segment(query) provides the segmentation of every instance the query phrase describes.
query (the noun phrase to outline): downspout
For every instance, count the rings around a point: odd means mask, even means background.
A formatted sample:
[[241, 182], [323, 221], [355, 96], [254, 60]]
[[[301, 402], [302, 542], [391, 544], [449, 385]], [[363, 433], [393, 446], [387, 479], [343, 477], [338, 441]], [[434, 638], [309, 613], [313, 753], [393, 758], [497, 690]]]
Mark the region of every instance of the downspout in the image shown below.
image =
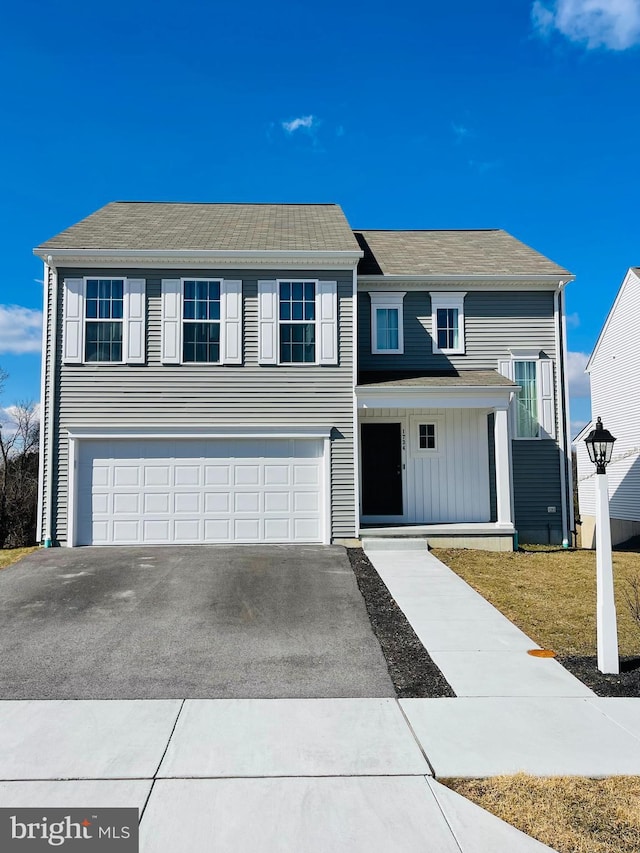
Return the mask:
[[565, 409], [566, 433], [568, 448], [568, 453], [566, 458], [568, 490], [569, 516], [569, 529], [571, 534], [576, 535], [576, 529], [574, 507], [573, 461], [571, 447], [570, 422], [570, 413], [569, 390], [568, 383], [566, 379], [567, 371], [566, 361], [567, 355], [566, 345], [567, 341], [565, 299], [564, 286], [560, 294], [561, 320], [562, 324], [561, 329], [564, 353], [563, 368], [564, 401]]
[[[46, 382], [47, 374], [47, 354], [49, 303], [49, 290], [51, 285], [50, 276], [50, 268], [45, 260], [44, 264], [43, 287], [43, 315], [42, 338], [40, 398], [40, 420], [46, 417], [47, 409], [45, 396], [47, 388]], [[44, 491], [44, 471], [45, 443], [46, 439], [45, 430], [40, 429], [40, 443], [38, 477], [37, 523], [36, 528], [36, 541], [42, 544]]]
[[352, 333], [353, 347], [353, 444], [354, 466], [354, 481], [355, 537], [359, 539], [360, 531], [360, 479], [359, 444], [358, 402], [356, 392], [356, 387], [358, 379], [358, 345], [359, 341], [358, 324], [357, 265], [353, 269], [353, 300], [352, 315], [353, 329]]
[[58, 287], [58, 276], [56, 268], [52, 266], [52, 258], [49, 254], [47, 261], [51, 271], [51, 359], [48, 390], [47, 413], [47, 424], [45, 432], [47, 439], [46, 506], [46, 512], [44, 532], [44, 547], [52, 547], [53, 513], [53, 488], [55, 437], [54, 433], [55, 425], [55, 397], [57, 349]]
[[562, 320], [563, 306], [561, 302], [561, 293], [565, 283], [561, 279], [557, 288], [554, 292], [554, 331], [556, 354], [556, 363], [558, 367], [556, 374], [556, 396], [558, 408], [558, 438], [560, 466], [560, 475], [562, 498], [561, 504], [563, 547], [569, 547], [569, 533], [567, 513], [567, 470], [566, 466], [567, 450], [566, 444], [567, 438], [566, 405], [565, 399], [566, 355], [566, 350], [563, 339], [563, 327]]

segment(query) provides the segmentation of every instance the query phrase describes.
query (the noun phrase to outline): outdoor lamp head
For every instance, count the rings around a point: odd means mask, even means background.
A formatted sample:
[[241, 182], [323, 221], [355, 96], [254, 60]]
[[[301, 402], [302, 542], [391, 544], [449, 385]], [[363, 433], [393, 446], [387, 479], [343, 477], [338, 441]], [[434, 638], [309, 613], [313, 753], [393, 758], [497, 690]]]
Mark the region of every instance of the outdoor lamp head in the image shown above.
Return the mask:
[[590, 460], [597, 466], [597, 473], [601, 474], [605, 473], [606, 466], [610, 461], [612, 456], [613, 446], [616, 440], [609, 431], [604, 428], [600, 417], [598, 417], [595, 429], [591, 431], [585, 440]]

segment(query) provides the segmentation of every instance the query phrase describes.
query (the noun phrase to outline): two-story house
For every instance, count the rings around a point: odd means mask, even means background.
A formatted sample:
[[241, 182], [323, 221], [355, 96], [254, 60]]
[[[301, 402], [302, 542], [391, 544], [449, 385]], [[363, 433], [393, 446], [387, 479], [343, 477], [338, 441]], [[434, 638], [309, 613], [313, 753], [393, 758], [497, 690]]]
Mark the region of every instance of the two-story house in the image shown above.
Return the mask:
[[616, 438], [611, 461], [607, 468], [607, 473], [611, 520], [611, 537], [614, 545], [640, 534], [640, 342], [636, 324], [640, 311], [640, 266], [627, 271], [586, 367], [590, 378], [592, 419], [576, 438], [578, 486], [582, 546], [588, 548], [595, 548], [595, 468], [589, 459], [584, 440], [595, 425], [598, 416]]
[[502, 231], [353, 231], [338, 205], [112, 203], [35, 249], [45, 264], [45, 311], [42, 398], [43, 443], [38, 534], [46, 545], [335, 542], [359, 536], [420, 535], [435, 543], [511, 550], [514, 541], [557, 542], [568, 539], [572, 528], [565, 372], [564, 288], [571, 274]]

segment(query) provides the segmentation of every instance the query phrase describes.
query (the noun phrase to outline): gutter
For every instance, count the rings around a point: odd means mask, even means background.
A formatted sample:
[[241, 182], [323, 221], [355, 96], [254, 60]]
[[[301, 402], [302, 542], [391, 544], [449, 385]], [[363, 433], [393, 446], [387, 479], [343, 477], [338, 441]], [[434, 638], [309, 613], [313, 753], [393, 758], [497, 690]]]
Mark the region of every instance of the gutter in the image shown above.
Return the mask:
[[[51, 283], [49, 267], [45, 260], [44, 264], [43, 287], [43, 316], [41, 362], [40, 407], [41, 423], [47, 412], [45, 397], [47, 388], [46, 381], [47, 376], [46, 372], [47, 364], [46, 360], [48, 335], [49, 293]], [[39, 544], [42, 540], [44, 492], [44, 461], [45, 430], [41, 428], [41, 445], [39, 457], [36, 539]]]

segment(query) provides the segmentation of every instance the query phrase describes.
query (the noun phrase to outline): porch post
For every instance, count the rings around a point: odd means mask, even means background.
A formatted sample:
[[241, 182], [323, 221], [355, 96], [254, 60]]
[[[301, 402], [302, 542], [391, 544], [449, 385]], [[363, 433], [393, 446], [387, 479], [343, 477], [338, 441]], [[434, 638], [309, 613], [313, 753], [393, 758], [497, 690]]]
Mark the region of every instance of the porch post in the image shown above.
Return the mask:
[[509, 422], [507, 409], [495, 409], [494, 420], [495, 460], [496, 488], [497, 518], [497, 526], [509, 526], [513, 524], [511, 504], [511, 479]]

